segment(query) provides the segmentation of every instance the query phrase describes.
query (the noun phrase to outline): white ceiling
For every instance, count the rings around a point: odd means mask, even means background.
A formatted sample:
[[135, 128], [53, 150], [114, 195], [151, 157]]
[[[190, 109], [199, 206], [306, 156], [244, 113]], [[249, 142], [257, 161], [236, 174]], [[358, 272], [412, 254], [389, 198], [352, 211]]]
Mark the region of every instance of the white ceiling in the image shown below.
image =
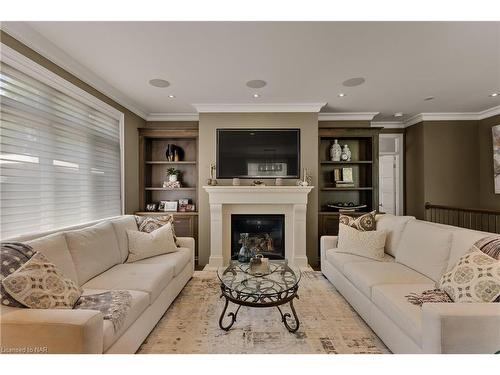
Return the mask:
[[[394, 112], [403, 112], [406, 118], [419, 113], [440, 112], [479, 112], [500, 104], [500, 96], [491, 99], [488, 94], [500, 90], [500, 22], [206, 22], [28, 22], [29, 26], [112, 87], [137, 108], [146, 113], [194, 113], [193, 103], [307, 103], [328, 102], [321, 112], [381, 112], [375, 119], [382, 120], [393, 119]], [[357, 87], [343, 87], [341, 82], [353, 77], [365, 77], [366, 83]], [[147, 82], [154, 77], [170, 81], [171, 86], [163, 89], [152, 87]], [[244, 84], [251, 79], [267, 80], [268, 85], [261, 89], [250, 89]], [[427, 96], [436, 96], [434, 101], [423, 101]], [[251, 96], [256, 92], [262, 96], [257, 100]], [[14, 27], [16, 23], [7, 23], [5, 28]], [[341, 92], [347, 94], [342, 99], [336, 95]], [[175, 95], [176, 99], [168, 99], [169, 94]]]

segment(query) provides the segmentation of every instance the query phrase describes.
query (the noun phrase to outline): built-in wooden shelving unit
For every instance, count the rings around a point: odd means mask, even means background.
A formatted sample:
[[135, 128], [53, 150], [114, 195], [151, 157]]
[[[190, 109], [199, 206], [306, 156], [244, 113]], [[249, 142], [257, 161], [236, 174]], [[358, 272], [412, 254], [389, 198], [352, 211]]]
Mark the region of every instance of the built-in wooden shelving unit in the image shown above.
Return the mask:
[[[168, 214], [173, 214], [176, 235], [194, 237], [196, 242], [196, 261], [198, 257], [198, 248], [197, 244], [198, 230], [198, 130], [179, 130], [144, 128], [139, 128], [139, 135], [140, 203], [140, 210], [135, 214], [142, 216], [156, 216]], [[168, 201], [177, 201], [186, 197], [197, 209], [193, 212], [168, 212], [158, 211], [154, 212], [146, 211], [146, 205], [150, 203], [158, 203], [163, 200]], [[182, 171], [180, 180], [182, 188], [163, 188], [163, 181], [167, 180], [167, 169], [174, 167]], [[173, 144], [182, 148], [184, 152], [182, 160], [176, 161], [167, 161], [166, 150], [168, 144]]]
[[[352, 202], [357, 205], [366, 205], [366, 208], [350, 213], [355, 216], [378, 209], [378, 148], [379, 130], [374, 128], [320, 128], [318, 141], [319, 151], [319, 235], [334, 235], [338, 234], [339, 210], [331, 208], [327, 204], [342, 202]], [[330, 147], [336, 138], [343, 147], [346, 143], [352, 152], [351, 161], [330, 161]], [[336, 186], [334, 177], [336, 169], [341, 169], [345, 167], [352, 169], [353, 187]]]

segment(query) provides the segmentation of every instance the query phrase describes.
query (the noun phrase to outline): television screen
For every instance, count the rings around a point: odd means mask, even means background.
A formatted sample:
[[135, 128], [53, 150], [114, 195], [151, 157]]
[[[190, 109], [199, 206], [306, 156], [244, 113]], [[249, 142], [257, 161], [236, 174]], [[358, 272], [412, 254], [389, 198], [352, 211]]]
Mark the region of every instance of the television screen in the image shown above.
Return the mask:
[[217, 178], [278, 178], [300, 178], [300, 129], [217, 129]]

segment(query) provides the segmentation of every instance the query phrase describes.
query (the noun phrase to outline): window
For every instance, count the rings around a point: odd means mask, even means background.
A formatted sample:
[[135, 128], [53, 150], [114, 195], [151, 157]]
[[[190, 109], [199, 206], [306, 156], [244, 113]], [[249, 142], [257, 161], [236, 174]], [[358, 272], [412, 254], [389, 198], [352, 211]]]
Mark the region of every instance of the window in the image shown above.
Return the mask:
[[121, 132], [122, 114], [72, 85], [39, 66], [32, 71], [26, 68], [26, 61], [21, 64], [12, 64], [10, 59], [5, 56], [3, 51], [0, 74], [0, 238], [6, 238], [22, 234], [50, 230], [122, 214]]

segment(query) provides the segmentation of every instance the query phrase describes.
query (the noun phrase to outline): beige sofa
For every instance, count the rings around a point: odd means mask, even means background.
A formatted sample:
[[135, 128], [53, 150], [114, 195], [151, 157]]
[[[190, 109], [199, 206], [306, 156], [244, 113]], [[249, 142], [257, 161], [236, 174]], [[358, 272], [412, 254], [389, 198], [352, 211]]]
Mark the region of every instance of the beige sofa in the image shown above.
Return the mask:
[[359, 256], [338, 252], [336, 236], [322, 236], [321, 241], [321, 268], [323, 273], [389, 348], [393, 353], [493, 353], [500, 350], [500, 303], [426, 303], [421, 307], [409, 303], [404, 296], [410, 293], [433, 289], [442, 274], [453, 266], [458, 258], [466, 252], [475, 241], [492, 233], [485, 233], [421, 221], [411, 217], [387, 215], [377, 215], [377, 229], [387, 230], [388, 235], [385, 248], [385, 257], [383, 261], [377, 261]]
[[121, 329], [116, 333], [110, 320], [103, 320], [101, 312], [93, 310], [46, 310], [15, 308], [2, 306], [0, 312], [0, 345], [3, 352], [96, 353], [134, 353], [157, 323], [169, 306], [192, 276], [194, 271], [194, 238], [178, 238], [179, 251], [146, 259], [133, 263], [125, 263], [128, 255], [128, 243], [126, 230], [137, 230], [134, 216], [126, 215], [81, 226], [69, 228], [60, 232], [18, 237], [10, 240], [26, 242], [36, 250], [43, 253], [62, 270], [65, 275], [79, 284], [86, 294], [118, 289], [131, 291], [132, 299], [132, 306]]

